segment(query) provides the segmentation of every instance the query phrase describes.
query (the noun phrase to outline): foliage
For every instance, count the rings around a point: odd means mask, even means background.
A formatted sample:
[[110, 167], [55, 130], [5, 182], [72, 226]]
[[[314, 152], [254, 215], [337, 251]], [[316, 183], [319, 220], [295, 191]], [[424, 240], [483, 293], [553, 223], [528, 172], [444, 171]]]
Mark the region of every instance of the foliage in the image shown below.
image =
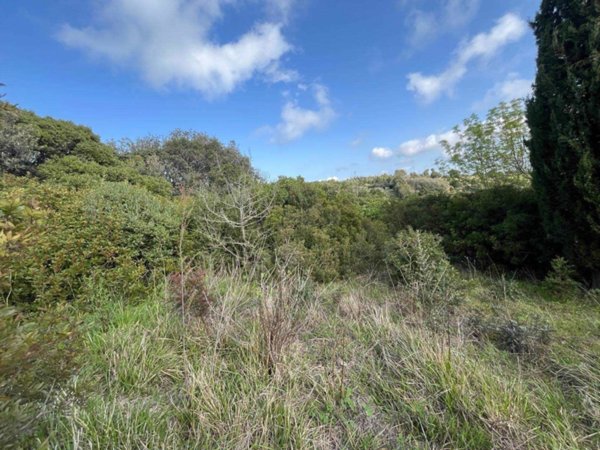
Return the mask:
[[522, 100], [518, 99], [508, 103], [502, 103], [488, 112], [486, 119], [482, 121], [476, 114], [464, 120], [462, 126], [456, 126], [453, 131], [456, 137], [455, 141], [443, 141], [442, 145], [448, 157], [439, 161], [443, 170], [448, 173], [456, 186], [470, 190], [481, 188], [486, 188], [505, 183], [512, 183], [527, 185], [530, 177], [530, 170], [527, 148], [525, 144], [529, 136], [529, 131], [526, 120]]
[[151, 192], [166, 196], [170, 194], [171, 190], [170, 184], [160, 177], [143, 175], [127, 165], [117, 160], [107, 166], [94, 161], [87, 160], [71, 155], [52, 159], [39, 166], [38, 173], [42, 179], [66, 185], [66, 186], [79, 189], [86, 188], [92, 188], [103, 181], [116, 182], [127, 182], [133, 185], [143, 186]]
[[2, 171], [18, 175], [23, 175], [27, 173], [35, 173], [36, 167], [52, 157], [71, 155], [77, 155], [103, 163], [116, 158], [113, 150], [101, 144], [98, 136], [93, 133], [89, 128], [77, 125], [67, 121], [58, 120], [48, 117], [42, 118], [29, 111], [22, 110], [10, 104], [2, 103], [0, 110], [0, 150], [3, 156], [3, 162]]
[[552, 260], [551, 265], [551, 270], [547, 275], [543, 283], [544, 287], [550, 291], [554, 295], [560, 297], [571, 297], [575, 294], [582, 293], [582, 286], [576, 279], [576, 270], [564, 257], [557, 257]]
[[49, 401], [60, 389], [64, 389], [79, 367], [77, 357], [84, 346], [79, 331], [81, 316], [75, 307], [64, 305], [58, 305], [48, 310], [31, 315], [20, 309], [4, 305], [0, 307], [0, 339], [3, 344], [0, 349], [0, 447], [9, 449], [30, 448], [25, 442], [35, 436], [40, 420], [53, 405]]
[[306, 183], [303, 179], [281, 178], [269, 188], [273, 191], [273, 206], [265, 224], [271, 237], [269, 243], [270, 250], [274, 255], [277, 249], [285, 248], [295, 254], [295, 258], [305, 266], [311, 268], [314, 277], [320, 281], [326, 281], [356, 273], [363, 273], [380, 268], [384, 243], [388, 236], [386, 226], [376, 219], [365, 217], [360, 202], [347, 191], [324, 183]]
[[425, 304], [448, 303], [454, 303], [458, 298], [455, 269], [451, 265], [441, 245], [441, 237], [427, 232], [417, 231], [410, 228], [398, 233], [394, 239], [388, 244], [386, 251], [386, 261], [392, 281], [403, 285], [411, 289], [415, 294], [417, 300]]
[[600, 6], [597, 1], [555, 0], [544, 0], [533, 25], [538, 45], [537, 72], [533, 96], [527, 106], [527, 114], [532, 134], [529, 144], [533, 169], [533, 184], [538, 196], [546, 230], [550, 238], [562, 245], [563, 254], [579, 268], [592, 275], [594, 285], [600, 286], [600, 145], [600, 110], [597, 105], [600, 94]]
[[245, 175], [255, 176], [254, 170], [251, 166], [249, 159], [241, 155], [234, 142], [226, 146], [217, 140], [204, 134], [188, 131], [176, 130], [164, 139], [151, 137], [133, 141], [124, 141], [119, 144], [119, 150], [127, 155], [132, 165], [138, 170], [147, 175], [164, 176], [172, 185], [177, 193], [182, 187], [189, 190], [208, 186], [212, 188], [225, 187], [227, 180], [235, 180]]
[[40, 155], [35, 145], [36, 141], [35, 130], [31, 125], [20, 123], [17, 112], [11, 107], [4, 103], [0, 102], [0, 173], [11, 173], [17, 175], [26, 175]]
[[177, 225], [177, 212], [174, 206], [140, 188], [123, 183], [107, 183], [96, 186], [95, 190], [75, 192], [63, 187], [43, 185], [33, 187], [22, 195], [27, 203], [37, 205], [46, 212], [43, 220], [36, 222], [29, 221], [27, 227], [36, 226], [30, 233], [30, 238], [12, 251], [6, 262], [3, 272], [2, 294], [13, 302], [19, 302], [71, 300], [82, 295], [89, 280], [98, 277], [103, 278], [107, 284], [135, 296], [145, 289], [144, 281], [153, 270], [168, 267], [175, 251], [175, 233]]
[[511, 270], [529, 270], [543, 275], [548, 268], [551, 257], [555, 254], [553, 246], [548, 244], [540, 231], [542, 227], [535, 196], [531, 189], [524, 189], [511, 186], [500, 186], [468, 193], [411, 198], [391, 202], [388, 212], [388, 221], [395, 231], [411, 226], [415, 228], [436, 233], [442, 236], [444, 247], [453, 260], [463, 263], [467, 260], [481, 268], [486, 268], [495, 265]]

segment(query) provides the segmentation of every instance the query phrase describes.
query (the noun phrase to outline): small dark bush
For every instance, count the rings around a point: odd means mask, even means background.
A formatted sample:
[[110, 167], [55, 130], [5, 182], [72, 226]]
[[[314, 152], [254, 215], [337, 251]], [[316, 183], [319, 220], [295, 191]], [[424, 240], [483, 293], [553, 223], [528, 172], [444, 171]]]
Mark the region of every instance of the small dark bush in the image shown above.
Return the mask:
[[471, 335], [477, 341], [488, 341], [494, 344], [498, 349], [516, 354], [537, 354], [543, 352], [550, 340], [551, 330], [548, 325], [542, 322], [537, 318], [528, 323], [521, 323], [515, 320], [497, 317], [489, 318], [484, 318], [478, 315], [470, 317], [467, 325]]
[[195, 317], [204, 318], [208, 314], [211, 305], [213, 301], [208, 292], [205, 282], [205, 273], [199, 269], [195, 269], [184, 273], [180, 272], [171, 273], [168, 277], [168, 293], [169, 297], [184, 317]]

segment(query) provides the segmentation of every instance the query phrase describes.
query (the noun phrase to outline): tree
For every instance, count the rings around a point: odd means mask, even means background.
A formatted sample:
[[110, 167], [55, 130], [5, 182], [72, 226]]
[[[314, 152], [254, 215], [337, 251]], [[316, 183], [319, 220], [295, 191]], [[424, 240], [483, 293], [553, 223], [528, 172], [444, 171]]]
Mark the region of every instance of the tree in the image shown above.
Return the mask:
[[19, 123], [19, 118], [17, 112], [11, 105], [2, 102], [0, 105], [0, 173], [4, 172], [19, 175], [26, 175], [39, 157], [39, 153], [36, 149], [37, 138], [34, 130], [32, 126]]
[[529, 145], [533, 170], [533, 181], [548, 236], [562, 246], [563, 252], [578, 268], [591, 277], [593, 287], [600, 287], [600, 2], [590, 0], [544, 0], [533, 24], [538, 46], [537, 71], [533, 96], [527, 103], [527, 118], [532, 131]]
[[273, 199], [268, 194], [260, 182], [250, 175], [244, 175], [235, 180], [225, 180], [225, 191], [219, 193], [206, 189], [198, 190], [196, 194], [199, 201], [200, 210], [198, 216], [201, 233], [213, 249], [233, 259], [235, 266], [253, 272], [262, 261], [267, 236], [267, 232], [261, 225], [270, 212]]
[[455, 143], [448, 140], [442, 141], [442, 145], [449, 158], [439, 162], [440, 166], [459, 184], [469, 189], [486, 188], [505, 183], [528, 184], [530, 176], [530, 167], [528, 159], [528, 151], [525, 143], [529, 136], [529, 132], [525, 117], [523, 100], [517, 99], [509, 103], [502, 103], [489, 111], [486, 117], [483, 121], [475, 114], [463, 121], [463, 125], [454, 127]]
[[219, 141], [204, 134], [191, 131], [174, 130], [166, 139], [154, 137], [143, 138], [137, 141], [125, 141], [118, 144], [120, 150], [128, 155], [131, 164], [143, 173], [150, 175], [159, 175], [165, 177], [173, 186], [177, 193], [181, 188], [194, 190], [207, 187], [226, 190], [228, 180], [234, 180], [246, 175], [256, 176], [249, 159], [241, 154], [233, 142], [226, 146]]

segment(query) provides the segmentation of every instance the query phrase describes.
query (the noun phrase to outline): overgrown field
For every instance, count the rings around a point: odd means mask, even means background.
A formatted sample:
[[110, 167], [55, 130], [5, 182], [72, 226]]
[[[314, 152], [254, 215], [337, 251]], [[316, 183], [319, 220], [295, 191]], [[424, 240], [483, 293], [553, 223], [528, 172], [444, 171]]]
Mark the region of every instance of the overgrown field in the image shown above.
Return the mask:
[[31, 316], [12, 306], [2, 307], [0, 447], [7, 448], [478, 448], [597, 448], [600, 444], [600, 312], [596, 299], [589, 297], [558, 299], [540, 285], [463, 273], [460, 306], [439, 308], [423, 306], [411, 288], [395, 289], [367, 278], [316, 285], [297, 270], [272, 272], [251, 283], [238, 273], [211, 272], [184, 283], [157, 282], [151, 294], [135, 303], [98, 285], [89, 286], [87, 299], [43, 309]]
[[525, 143], [529, 139], [521, 100], [495, 107], [483, 121], [474, 116], [463, 123], [460, 142], [446, 149], [450, 157], [441, 170], [308, 183], [302, 177], [265, 181], [236, 147], [196, 132], [176, 131], [167, 137], [106, 144], [88, 128], [34, 114], [0, 101], [0, 448], [19, 449], [359, 448], [454, 449], [600, 449], [600, 283], [597, 216], [580, 206], [599, 199], [592, 175], [581, 178], [593, 188], [580, 203], [577, 227], [549, 221], [533, 182]]

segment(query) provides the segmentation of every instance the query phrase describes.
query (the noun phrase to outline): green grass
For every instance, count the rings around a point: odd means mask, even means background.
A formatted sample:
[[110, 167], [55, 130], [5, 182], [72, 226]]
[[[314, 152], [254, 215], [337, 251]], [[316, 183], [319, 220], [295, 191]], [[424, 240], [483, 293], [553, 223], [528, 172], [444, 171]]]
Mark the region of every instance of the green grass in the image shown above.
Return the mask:
[[[450, 449], [523, 448], [596, 448], [600, 446], [600, 363], [600, 307], [587, 301], [554, 301], [532, 283], [499, 281], [478, 277], [469, 280], [463, 303], [454, 312], [432, 322], [430, 312], [411, 304], [410, 294], [360, 280], [323, 286], [308, 285], [281, 304], [293, 311], [294, 323], [287, 323], [291, 337], [280, 353], [273, 371], [266, 362], [265, 330], [258, 311], [268, 292], [237, 277], [211, 276], [207, 281], [215, 302], [206, 320], [183, 319], [159, 288], [146, 299], [133, 303], [97, 288], [93, 297], [78, 305], [60, 306], [29, 315], [10, 308], [2, 308], [2, 341], [7, 343], [0, 356], [2, 374], [1, 447], [27, 448], [446, 448]], [[552, 329], [548, 342], [518, 356], [499, 349], [486, 337], [472, 338], [466, 325], [471, 315], [514, 320], [523, 325], [545, 323]], [[26, 355], [37, 350], [34, 362]]]

